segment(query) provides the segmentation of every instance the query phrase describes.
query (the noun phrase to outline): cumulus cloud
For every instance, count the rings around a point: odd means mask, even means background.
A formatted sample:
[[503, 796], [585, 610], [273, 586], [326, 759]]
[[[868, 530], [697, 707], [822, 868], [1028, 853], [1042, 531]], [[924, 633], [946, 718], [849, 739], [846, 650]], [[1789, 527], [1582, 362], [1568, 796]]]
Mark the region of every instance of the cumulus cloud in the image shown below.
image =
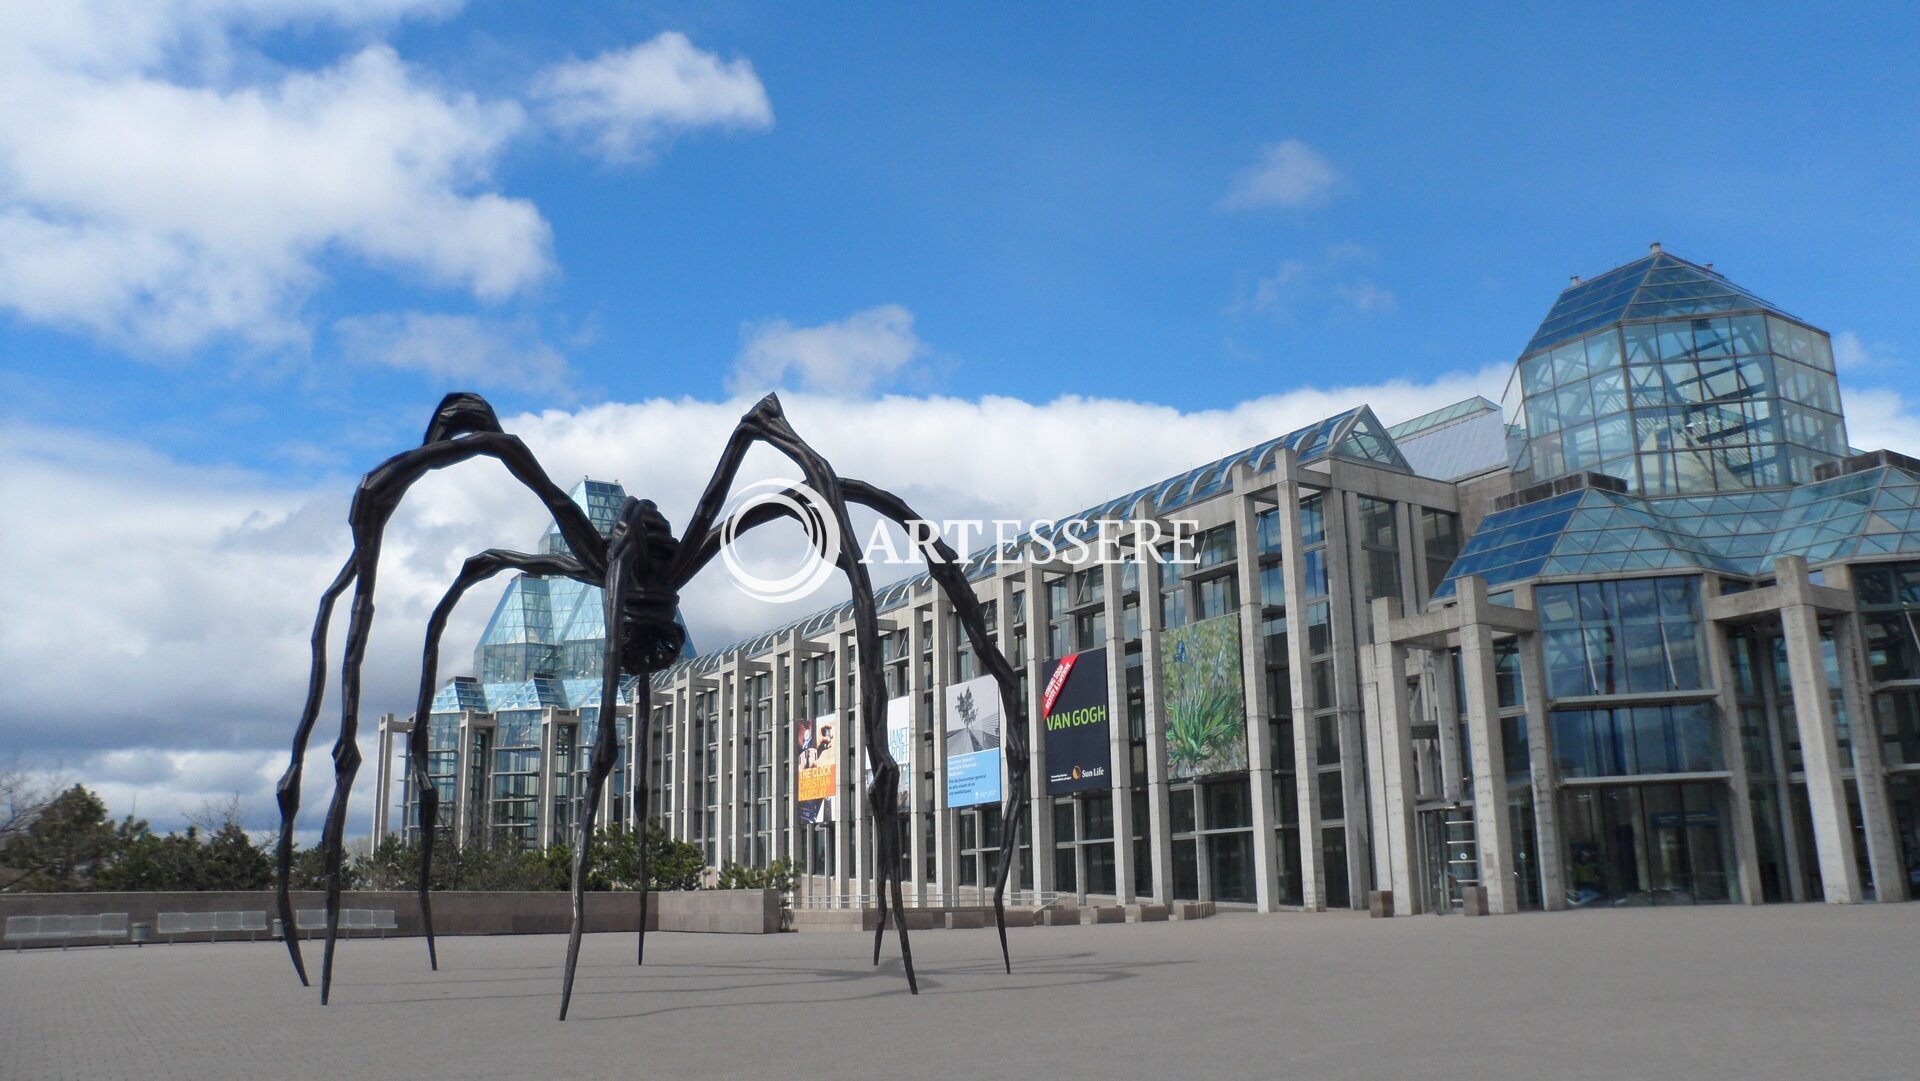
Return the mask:
[[665, 32], [650, 40], [592, 58], [561, 63], [543, 73], [535, 82], [534, 93], [549, 120], [563, 130], [588, 138], [605, 158], [617, 162], [647, 157], [655, 145], [681, 132], [706, 127], [763, 130], [773, 125], [773, 113], [764, 87], [747, 59], [724, 60], [693, 45], [683, 33]]
[[1324, 205], [1332, 200], [1346, 183], [1343, 175], [1322, 153], [1303, 141], [1289, 138], [1265, 147], [1256, 162], [1237, 172], [1232, 179], [1228, 190], [1219, 201], [1219, 208], [1227, 210], [1244, 210], [1268, 208], [1301, 209]]
[[334, 324], [346, 357], [354, 361], [421, 373], [441, 384], [483, 389], [505, 388], [565, 394], [570, 383], [570, 370], [564, 355], [542, 339], [530, 321], [505, 321], [436, 313], [406, 312], [344, 318]]
[[[0, 39], [15, 34], [0, 66], [0, 304], [33, 321], [78, 329], [139, 352], [182, 353], [221, 338], [274, 347], [305, 342], [300, 305], [323, 277], [322, 261], [332, 253], [492, 300], [520, 291], [550, 270], [550, 228], [532, 203], [487, 190], [492, 166], [524, 121], [518, 105], [446, 92], [421, 79], [388, 46], [373, 44], [329, 66], [241, 80], [216, 59], [240, 48], [241, 34], [325, 19], [359, 26], [447, 5], [341, 0], [310, 7], [236, 0], [230, 3], [91, 4], [51, 11], [15, 7], [0, 25]], [[178, 71], [215, 67], [200, 81]]]
[[[373, 33], [402, 18], [440, 16], [459, 6], [454, 0], [80, 0], [56, 6], [11, 5], [0, 11], [0, 307], [35, 322], [83, 332], [140, 355], [183, 355], [213, 342], [236, 341], [256, 349], [304, 348], [312, 333], [303, 305], [326, 280], [329, 259], [341, 258], [491, 302], [517, 294], [552, 272], [552, 229], [532, 202], [495, 191], [492, 172], [507, 147], [529, 127], [520, 103], [446, 90], [379, 42], [317, 67], [286, 69], [249, 48], [270, 32], [326, 25]], [[537, 81], [542, 118], [591, 137], [604, 154], [636, 157], [673, 134], [699, 127], [765, 128], [773, 121], [766, 94], [746, 59], [725, 61], [668, 32], [638, 46], [555, 67]]]
[[911, 362], [928, 354], [928, 347], [914, 332], [914, 315], [905, 307], [889, 304], [857, 312], [842, 320], [802, 328], [780, 319], [750, 324], [743, 328], [743, 344], [728, 382], [730, 392], [753, 393], [788, 386], [825, 394], [862, 396], [900, 374]]

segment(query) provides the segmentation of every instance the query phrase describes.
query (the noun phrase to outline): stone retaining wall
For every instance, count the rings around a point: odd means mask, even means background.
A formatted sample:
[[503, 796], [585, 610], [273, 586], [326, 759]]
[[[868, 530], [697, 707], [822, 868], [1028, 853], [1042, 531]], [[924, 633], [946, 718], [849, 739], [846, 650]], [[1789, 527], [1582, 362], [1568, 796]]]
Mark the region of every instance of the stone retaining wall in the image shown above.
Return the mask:
[[[86, 915], [124, 911], [132, 923], [156, 924], [159, 912], [267, 911], [269, 920], [275, 918], [272, 892], [101, 892], [69, 894], [0, 894], [0, 918], [19, 915]], [[541, 934], [568, 932], [571, 924], [571, 897], [566, 892], [452, 892], [431, 894], [436, 935]], [[780, 931], [782, 908], [779, 892], [768, 890], [708, 890], [650, 894], [648, 928], [670, 931], [761, 934]], [[635, 931], [638, 927], [639, 896], [631, 892], [589, 892], [585, 899], [587, 932]], [[393, 910], [398, 926], [395, 935], [421, 935], [417, 894], [386, 891], [344, 891], [342, 908]], [[324, 894], [316, 891], [294, 891], [295, 909], [324, 908]], [[175, 940], [208, 939], [210, 935], [179, 935]]]

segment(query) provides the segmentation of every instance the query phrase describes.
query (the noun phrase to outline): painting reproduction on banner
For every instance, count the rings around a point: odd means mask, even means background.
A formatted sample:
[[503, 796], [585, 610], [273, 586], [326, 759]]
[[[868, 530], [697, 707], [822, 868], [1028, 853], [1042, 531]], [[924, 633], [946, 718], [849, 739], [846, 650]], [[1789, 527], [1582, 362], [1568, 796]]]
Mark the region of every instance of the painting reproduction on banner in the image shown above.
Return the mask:
[[1177, 780], [1245, 770], [1248, 764], [1239, 617], [1228, 615], [1169, 629], [1162, 634], [1160, 641], [1163, 713], [1169, 777]]

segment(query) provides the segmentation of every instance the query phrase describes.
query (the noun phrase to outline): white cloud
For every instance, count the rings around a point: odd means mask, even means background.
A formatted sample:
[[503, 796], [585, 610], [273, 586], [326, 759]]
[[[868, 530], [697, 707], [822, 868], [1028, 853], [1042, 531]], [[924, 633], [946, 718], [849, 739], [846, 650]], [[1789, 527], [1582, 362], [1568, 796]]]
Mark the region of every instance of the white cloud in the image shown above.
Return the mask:
[[530, 321], [509, 322], [435, 313], [406, 312], [344, 318], [334, 324], [348, 359], [422, 373], [443, 384], [483, 389], [504, 388], [566, 393], [571, 374], [565, 356], [542, 339]]
[[1393, 292], [1379, 286], [1371, 280], [1362, 278], [1352, 282], [1335, 287], [1335, 292], [1345, 304], [1358, 314], [1384, 314], [1396, 311], [1398, 307], [1397, 298]]
[[1856, 331], [1844, 330], [1833, 336], [1831, 344], [1836, 367], [1840, 372], [1857, 374], [1862, 371], [1871, 370], [1897, 363], [1897, 352], [1890, 344], [1882, 342], [1867, 343]]
[[1255, 163], [1237, 172], [1219, 203], [1222, 209], [1241, 210], [1271, 207], [1298, 209], [1321, 206], [1331, 201], [1345, 184], [1344, 176], [1325, 156], [1308, 144], [1298, 139], [1287, 139], [1265, 147]]
[[750, 62], [743, 58], [728, 61], [694, 46], [684, 34], [666, 31], [651, 40], [589, 59], [569, 61], [551, 68], [538, 78], [533, 89], [551, 122], [562, 129], [592, 139], [602, 155], [614, 162], [647, 157], [654, 145], [679, 133], [705, 127], [762, 130], [773, 126], [773, 115], [768, 97]]
[[796, 327], [782, 319], [746, 325], [743, 329], [744, 342], [728, 383], [729, 391], [751, 394], [794, 385], [808, 391], [858, 397], [889, 381], [915, 360], [927, 354], [928, 346], [913, 332], [914, 316], [907, 308], [889, 304], [857, 312], [842, 320], [809, 327]]
[[319, 6], [239, 0], [227, 3], [127, 3], [13, 10], [1, 18], [0, 123], [0, 304], [34, 321], [83, 330], [136, 351], [185, 352], [220, 338], [273, 347], [306, 340], [300, 306], [323, 277], [323, 260], [336, 254], [493, 300], [520, 291], [550, 270], [550, 229], [532, 203], [487, 191], [492, 165], [523, 124], [519, 106], [441, 90], [420, 79], [391, 48], [377, 44], [316, 70], [279, 71], [252, 55], [237, 63], [243, 34], [322, 21], [361, 25], [446, 10], [449, 4], [339, 0]]
[[1361, 245], [1345, 242], [1331, 245], [1315, 256], [1286, 259], [1270, 274], [1256, 278], [1251, 289], [1229, 305], [1228, 312], [1270, 312], [1284, 317], [1303, 307], [1326, 311], [1340, 309], [1362, 316], [1391, 314], [1399, 309], [1396, 294], [1358, 271], [1377, 262], [1373, 251]]

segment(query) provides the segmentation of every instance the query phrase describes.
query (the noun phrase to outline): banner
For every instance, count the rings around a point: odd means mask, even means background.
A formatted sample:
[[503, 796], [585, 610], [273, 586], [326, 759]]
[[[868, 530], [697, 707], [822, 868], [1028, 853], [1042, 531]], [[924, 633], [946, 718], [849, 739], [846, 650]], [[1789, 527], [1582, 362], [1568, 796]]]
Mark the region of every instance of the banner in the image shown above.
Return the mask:
[[1042, 697], [1042, 719], [1048, 779], [1048, 794], [1053, 796], [1110, 788], [1110, 727], [1107, 655], [1104, 648], [1067, 656], [1056, 662]]
[[947, 806], [959, 807], [998, 802], [1001, 798], [1001, 702], [997, 683], [990, 677], [981, 677], [946, 688]]
[[914, 743], [911, 716], [911, 697], [903, 696], [888, 700], [886, 708], [887, 747], [893, 758], [900, 768], [900, 791], [905, 794], [909, 789], [910, 779], [913, 775]]
[[838, 781], [837, 717], [833, 713], [819, 716], [812, 724], [797, 720], [795, 727], [798, 752], [796, 758], [798, 819], [801, 824], [834, 822]]
[[1170, 778], [1177, 780], [1242, 770], [1248, 766], [1239, 616], [1226, 615], [1164, 631], [1160, 642], [1164, 728]]

